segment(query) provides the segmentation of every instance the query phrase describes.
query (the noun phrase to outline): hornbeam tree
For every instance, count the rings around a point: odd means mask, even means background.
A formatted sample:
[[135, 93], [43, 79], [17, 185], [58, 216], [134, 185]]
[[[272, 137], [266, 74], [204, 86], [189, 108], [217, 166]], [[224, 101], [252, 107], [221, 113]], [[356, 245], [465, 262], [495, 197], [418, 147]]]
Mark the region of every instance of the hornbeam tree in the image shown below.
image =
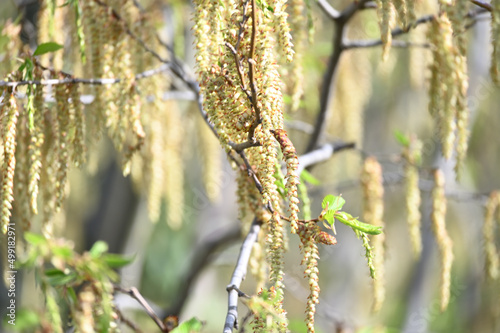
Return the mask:
[[[43, 0], [1, 3], [0, 11], [12, 14], [0, 18], [0, 216], [2, 259], [5, 288], [2, 295], [3, 328], [8, 331], [47, 332], [95, 332], [142, 331], [183, 332], [214, 331], [290, 332], [497, 331], [500, 326], [499, 279], [500, 207], [498, 162], [500, 116], [494, 107], [500, 82], [500, 1], [452, 0], [317, 0], [201, 0], [189, 1], [116, 0]], [[239, 239], [239, 256], [230, 256], [234, 271], [217, 270], [216, 293], [195, 293], [195, 285], [211, 283], [201, 279], [213, 256]], [[120, 169], [123, 189], [109, 184]], [[364, 256], [365, 272], [356, 269], [360, 260]], [[226, 304], [214, 298], [227, 292]], [[234, 184], [235, 197], [224, 193]], [[197, 310], [186, 310], [187, 299]], [[218, 220], [233, 220], [222, 227]], [[478, 211], [485, 204], [484, 216]]]

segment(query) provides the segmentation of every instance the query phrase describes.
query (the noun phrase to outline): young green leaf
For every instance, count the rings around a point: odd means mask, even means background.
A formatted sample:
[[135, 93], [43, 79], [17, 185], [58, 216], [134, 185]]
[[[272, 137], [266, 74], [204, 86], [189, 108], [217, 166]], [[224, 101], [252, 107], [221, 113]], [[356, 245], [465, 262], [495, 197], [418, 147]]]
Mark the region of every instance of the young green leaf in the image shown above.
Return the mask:
[[337, 212], [334, 216], [335, 218], [344, 224], [348, 225], [356, 231], [358, 231], [369, 234], [373, 235], [377, 235], [381, 233], [382, 233], [382, 227], [376, 226], [361, 222], [348, 213], [342, 212]]
[[410, 145], [410, 141], [409, 137], [400, 131], [399, 130], [395, 130], [394, 133], [395, 138], [399, 144], [405, 147], [407, 147]]
[[337, 211], [341, 209], [345, 203], [345, 200], [340, 196], [327, 195], [323, 200], [322, 204], [322, 208], [324, 209], [328, 206], [328, 211]]
[[134, 257], [127, 257], [117, 254], [109, 253], [102, 255], [102, 260], [111, 268], [120, 268], [129, 264], [134, 260]]
[[42, 235], [29, 232], [25, 232], [24, 236], [26, 241], [30, 244], [33, 245], [38, 245], [47, 243], [47, 239]]
[[191, 333], [198, 332], [202, 329], [203, 323], [199, 320], [195, 318], [191, 318], [191, 319], [182, 323], [171, 332], [174, 333]]
[[91, 257], [96, 258], [100, 257], [100, 256], [108, 250], [108, 246], [106, 242], [102, 241], [97, 241], [92, 247], [89, 252], [90, 252]]
[[57, 43], [53, 42], [49, 42], [45, 43], [39, 44], [35, 51], [33, 55], [35, 56], [42, 55], [48, 53], [57, 51], [63, 48], [63, 46]]

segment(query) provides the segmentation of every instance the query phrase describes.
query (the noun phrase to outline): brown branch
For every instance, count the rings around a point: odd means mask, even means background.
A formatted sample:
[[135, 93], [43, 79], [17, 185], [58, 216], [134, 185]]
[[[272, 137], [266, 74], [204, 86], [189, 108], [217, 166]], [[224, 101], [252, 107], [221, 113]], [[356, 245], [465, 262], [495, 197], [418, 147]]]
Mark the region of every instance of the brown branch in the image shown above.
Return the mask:
[[138, 324], [133, 323], [131, 320], [127, 319], [119, 309], [115, 307], [114, 311], [116, 312], [121, 322], [122, 322], [127, 326], [133, 331], [137, 333], [142, 333], [142, 330], [136, 325]]
[[470, 0], [472, 3], [482, 8], [488, 10], [486, 11], [492, 12], [493, 10], [493, 8], [491, 4], [487, 3], [477, 0]]
[[140, 293], [137, 288], [133, 287], [129, 288], [124, 288], [118, 285], [114, 285], [114, 290], [121, 292], [130, 296], [136, 300], [146, 311], [148, 314], [155, 322], [162, 332], [168, 332], [168, 328], [164, 324], [163, 322], [154, 311], [148, 303]]
[[[379, 46], [383, 44], [381, 40], [358, 40], [354, 41], [345, 41], [343, 47], [344, 50], [354, 49], [361, 48], [367, 48]], [[418, 43], [407, 41], [393, 40], [390, 47], [399, 48], [419, 47], [422, 48], [430, 48], [430, 43]]]
[[333, 101], [333, 88], [338, 65], [343, 49], [342, 47], [343, 43], [346, 25], [356, 12], [358, 10], [364, 6], [367, 0], [360, 0], [352, 3], [333, 21], [335, 24], [335, 30], [332, 42], [333, 46], [333, 52], [328, 63], [328, 67], [323, 80], [320, 97], [320, 109], [315, 122], [315, 130], [312, 135], [307, 146], [306, 152], [309, 152], [315, 149], [318, 144], [323, 138], [327, 123], [327, 117]]

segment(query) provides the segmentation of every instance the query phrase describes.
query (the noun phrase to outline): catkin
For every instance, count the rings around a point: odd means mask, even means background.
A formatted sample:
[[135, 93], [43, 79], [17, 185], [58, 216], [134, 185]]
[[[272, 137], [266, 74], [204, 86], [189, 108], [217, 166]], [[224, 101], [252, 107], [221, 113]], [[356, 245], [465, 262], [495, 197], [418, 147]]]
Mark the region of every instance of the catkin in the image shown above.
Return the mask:
[[420, 211], [421, 197], [419, 187], [419, 174], [417, 166], [420, 154], [421, 147], [420, 146], [420, 142], [416, 141], [411, 143], [403, 152], [403, 156], [405, 160], [404, 174], [405, 178], [405, 197], [407, 213], [407, 218], [412, 248], [415, 258], [420, 256], [422, 250], [421, 229], [420, 231], [421, 223], [421, 215]]
[[382, 59], [387, 60], [391, 45], [392, 41], [392, 35], [391, 31], [394, 25], [395, 21], [395, 10], [393, 2], [385, 0], [376, 0], [377, 8], [377, 12], [381, 34], [382, 46]]
[[[381, 166], [375, 158], [370, 157], [365, 160], [361, 176], [361, 181], [363, 192], [363, 217], [366, 222], [378, 226], [384, 227], [383, 216], [383, 198], [384, 190], [383, 185], [382, 170]], [[385, 234], [383, 233], [372, 238], [372, 242], [374, 258], [373, 263], [377, 276], [373, 281], [374, 302], [372, 307], [375, 312], [380, 310], [385, 298], [385, 283], [384, 278], [385, 274], [384, 263], [384, 252]]]
[[7, 227], [9, 223], [12, 212], [12, 205], [14, 198], [14, 194], [13, 190], [14, 184], [14, 179], [16, 164], [16, 158], [15, 156], [17, 143], [16, 140], [16, 127], [19, 114], [18, 105], [12, 90], [6, 90], [9, 95], [8, 100], [5, 101], [2, 110], [2, 130], [3, 154], [3, 164], [1, 169], [2, 175], [1, 209], [0, 227], [3, 234], [7, 233]]
[[491, 38], [492, 42], [493, 50], [491, 58], [490, 73], [493, 80], [497, 85], [500, 84], [500, 38], [497, 36], [500, 36], [500, 0], [492, 0], [491, 5], [493, 9], [491, 12]]
[[446, 208], [446, 200], [444, 188], [445, 183], [442, 171], [438, 169], [434, 173], [434, 180], [435, 184], [432, 193], [432, 211], [431, 216], [433, 232], [434, 232], [439, 249], [440, 254], [441, 270], [440, 295], [440, 303], [441, 311], [443, 311], [447, 308], [450, 298], [451, 272], [453, 258], [452, 245], [452, 241], [448, 234], [445, 224]]
[[[500, 257], [495, 242], [495, 211], [500, 212], [500, 193], [495, 191], [490, 194], [490, 195], [486, 204], [484, 222], [482, 231], [483, 233], [486, 262], [486, 270], [488, 278], [495, 280], [499, 277], [500, 271]], [[500, 222], [499, 216], [497, 216], [498, 221]]]

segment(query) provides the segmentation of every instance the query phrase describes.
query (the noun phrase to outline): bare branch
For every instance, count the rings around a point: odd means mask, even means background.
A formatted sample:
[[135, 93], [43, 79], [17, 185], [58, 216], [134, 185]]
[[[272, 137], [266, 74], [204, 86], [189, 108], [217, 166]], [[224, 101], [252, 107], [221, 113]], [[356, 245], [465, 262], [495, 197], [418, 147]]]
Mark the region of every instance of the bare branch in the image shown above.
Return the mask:
[[[0, 81], [0, 87], [4, 86], [8, 87], [12, 87], [26, 85], [50, 85], [73, 84], [81, 84], [100, 85], [115, 84], [120, 82], [124, 79], [120, 78], [95, 78], [87, 79], [71, 77], [69, 77], [62, 79], [32, 80], [16, 81]], [[151, 69], [135, 75], [135, 79], [138, 80], [156, 75], [157, 74], [164, 72], [170, 69], [171, 64], [165, 63], [155, 69]], [[70, 74], [63, 73], [64, 76], [68, 76]]]
[[299, 167], [296, 173], [300, 174], [306, 168], [315, 164], [328, 160], [333, 154], [342, 150], [355, 148], [355, 142], [345, 143], [343, 142], [341, 143], [325, 144], [319, 148], [303, 155], [299, 156]]
[[318, 4], [323, 11], [328, 16], [333, 20], [337, 20], [340, 16], [340, 12], [332, 7], [330, 3], [326, 0], [318, 0]]
[[493, 6], [492, 8], [491, 4], [487, 3], [477, 0], [470, 0], [472, 3], [480, 7], [485, 9], [490, 12], [494, 11], [493, 10]]
[[330, 58], [327, 71], [324, 77], [321, 89], [320, 102], [320, 109], [315, 122], [315, 129], [309, 141], [306, 151], [309, 152], [315, 149], [319, 142], [323, 139], [324, 133], [326, 129], [328, 112], [331, 108], [331, 104], [333, 101], [333, 89], [335, 78], [335, 76], [342, 51], [343, 39], [344, 41], [345, 26], [355, 13], [358, 10], [364, 6], [369, 1], [363, 0], [352, 2], [346, 9], [343, 10], [338, 18], [334, 20], [335, 26], [335, 30], [332, 43], [333, 45], [333, 52]]
[[[365, 48], [374, 47], [382, 45], [382, 40], [356, 40], [354, 41], [345, 41], [343, 45], [343, 49], [346, 50], [360, 48]], [[419, 47], [422, 48], [430, 48], [430, 43], [418, 43], [407, 41], [393, 40], [390, 47], [399, 48]]]
[[128, 295], [137, 300], [146, 311], [148, 314], [155, 322], [162, 332], [167, 332], [168, 328], [165, 326], [163, 322], [154, 311], [148, 303], [140, 293], [137, 288], [133, 287], [127, 289], [117, 285], [114, 286], [115, 291], [118, 291]]
[[229, 284], [227, 288], [228, 290], [228, 309], [223, 332], [226, 333], [231, 333], [234, 328], [238, 329], [238, 313], [237, 309], [239, 294], [239, 288], [246, 275], [249, 260], [253, 245], [256, 241], [261, 227], [261, 221], [255, 218], [245, 239], [241, 247], [236, 266]]

